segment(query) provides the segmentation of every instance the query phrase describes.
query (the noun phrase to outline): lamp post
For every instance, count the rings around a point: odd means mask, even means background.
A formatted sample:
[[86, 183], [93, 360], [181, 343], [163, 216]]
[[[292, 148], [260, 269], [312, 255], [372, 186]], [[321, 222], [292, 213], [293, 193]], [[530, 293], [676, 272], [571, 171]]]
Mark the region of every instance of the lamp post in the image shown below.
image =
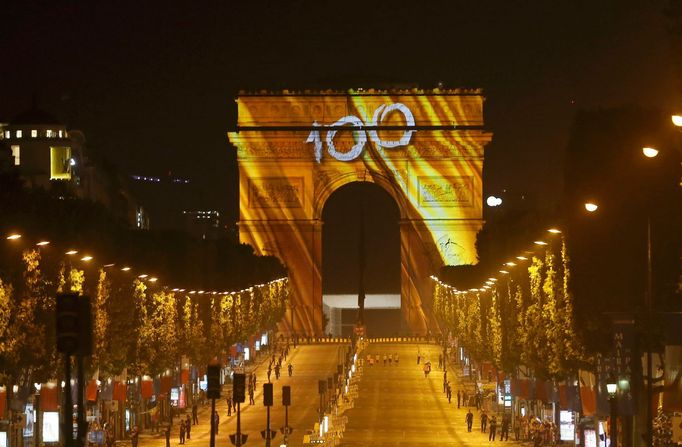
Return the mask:
[[[652, 322], [653, 298], [652, 287], [652, 260], [651, 237], [651, 215], [649, 211], [647, 214], [647, 225], [646, 229], [647, 247], [646, 291], [645, 295], [646, 327], [648, 333], [646, 359], [647, 369], [646, 373], [647, 377], [646, 396], [646, 412], [647, 418], [646, 435], [647, 445], [653, 445], [653, 412], [652, 408], [653, 390], [652, 343], [652, 332], [651, 328]], [[648, 158], [655, 158], [658, 154], [658, 150], [651, 147], [644, 147], [642, 150], [643, 155]]]
[[610, 447], [617, 447], [617, 392], [618, 386], [616, 381], [614, 377], [610, 376], [608, 381], [606, 385], [609, 396], [610, 410], [610, 420], [609, 429]]

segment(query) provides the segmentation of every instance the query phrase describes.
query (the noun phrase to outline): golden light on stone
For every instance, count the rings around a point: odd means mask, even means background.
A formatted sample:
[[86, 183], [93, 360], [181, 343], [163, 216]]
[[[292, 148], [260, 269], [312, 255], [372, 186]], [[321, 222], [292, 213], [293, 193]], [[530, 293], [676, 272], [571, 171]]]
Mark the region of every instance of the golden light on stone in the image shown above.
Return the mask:
[[482, 171], [485, 147], [493, 135], [483, 129], [483, 96], [481, 90], [379, 90], [249, 94], [243, 93], [237, 99], [237, 131], [228, 133], [229, 141], [236, 149], [239, 172], [240, 207], [239, 230], [240, 242], [250, 244], [259, 255], [276, 255], [287, 265], [293, 293], [295, 331], [318, 334], [323, 328], [322, 307], [322, 242], [321, 217], [326, 201], [339, 188], [352, 182], [369, 182], [383, 188], [395, 201], [400, 213], [401, 295], [404, 299], [403, 316], [411, 331], [424, 332], [431, 322], [420, 304], [432, 301], [430, 277], [444, 265], [477, 264], [476, 235], [483, 225]]

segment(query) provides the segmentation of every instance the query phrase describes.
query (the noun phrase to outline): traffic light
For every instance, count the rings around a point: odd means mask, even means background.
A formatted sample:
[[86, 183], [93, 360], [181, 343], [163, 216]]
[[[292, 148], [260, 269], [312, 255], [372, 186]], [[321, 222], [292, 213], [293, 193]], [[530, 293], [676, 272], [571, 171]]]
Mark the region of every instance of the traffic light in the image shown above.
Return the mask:
[[79, 305], [79, 340], [80, 344], [79, 349], [79, 354], [85, 356], [91, 356], [93, 349], [92, 324], [91, 301], [90, 296], [82, 296], [78, 299]]
[[218, 399], [221, 397], [220, 376], [220, 365], [207, 365], [207, 397], [211, 399]]
[[245, 374], [241, 373], [233, 373], [233, 401], [240, 403], [245, 403]]
[[79, 316], [81, 312], [80, 307], [78, 294], [72, 293], [66, 294], [58, 294], [56, 298], [56, 331], [57, 351], [64, 354], [69, 355], [75, 354], [80, 348], [79, 338], [81, 329], [80, 328]]
[[291, 390], [290, 386], [283, 386], [282, 389], [282, 405], [285, 406], [290, 406], [291, 404]]
[[263, 402], [264, 406], [272, 406], [273, 404], [273, 384], [271, 383], [264, 383], [263, 386]]

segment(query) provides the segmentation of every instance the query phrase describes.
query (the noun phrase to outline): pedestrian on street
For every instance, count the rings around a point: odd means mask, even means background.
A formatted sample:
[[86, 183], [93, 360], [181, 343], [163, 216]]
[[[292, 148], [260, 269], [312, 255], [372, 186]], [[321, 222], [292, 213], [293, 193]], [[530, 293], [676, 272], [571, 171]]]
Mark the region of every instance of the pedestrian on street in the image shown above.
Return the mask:
[[254, 390], [255, 389], [251, 388], [249, 390], [249, 403], [250, 405], [254, 405], [255, 404], [254, 395]]
[[218, 412], [217, 411], [213, 413], [215, 431], [216, 436], [219, 432], [219, 422], [220, 420]]
[[288, 374], [290, 378], [293, 374], [293, 366], [290, 362], [288, 365]]
[[166, 446], [166, 447], [170, 447], [170, 441], [171, 427], [172, 426], [168, 425], [165, 432]]
[[451, 403], [452, 393], [451, 387], [449, 383], [447, 383], [447, 389], [446, 393], [449, 405]]
[[271, 367], [269, 364], [267, 371], [267, 377], [269, 383], [270, 381], [270, 379], [272, 371]]
[[279, 363], [275, 366], [274, 371], [275, 369], [275, 375], [276, 379], [279, 379], [280, 377], [280, 365]]
[[192, 419], [194, 425], [198, 424], [198, 406], [195, 401], [192, 406]]
[[399, 362], [399, 355], [396, 353], [394, 356], [396, 366], [398, 366]]
[[179, 444], [183, 444], [185, 443], [185, 439], [186, 429], [184, 420], [180, 420], [179, 433], [179, 440], [180, 440]]
[[188, 416], [187, 414], [185, 423], [186, 427], [186, 437], [188, 440], [191, 439], [191, 419], [189, 414]]
[[508, 417], [503, 417], [502, 423], [501, 426], [500, 441], [508, 441], [509, 433], [509, 429], [510, 421]]
[[441, 353], [439, 356], [439, 360], [438, 367], [441, 368], [442, 368], [443, 364], [443, 357]]
[[493, 415], [490, 421], [489, 440], [490, 441], [495, 441], [496, 434], [497, 424], [496, 416]]
[[137, 447], [139, 439], [139, 430], [137, 425], [135, 425], [131, 431], [130, 436], [131, 437], [132, 447]]
[[443, 392], [446, 393], [447, 391], [447, 387], [448, 383], [447, 378], [447, 374], [445, 371], [443, 378]]
[[482, 433], [486, 433], [488, 417], [487, 412], [486, 414], [485, 410], [481, 413], [480, 417], [481, 425], [481, 431]]
[[459, 389], [457, 392], [457, 407], [459, 410], [461, 403], [461, 393]]
[[418, 350], [417, 357], [417, 365], [419, 365], [420, 364], [421, 356], [420, 352]]
[[232, 410], [232, 400], [231, 396], [228, 396], [226, 399], [228, 410], [227, 408], [228, 414], [227, 412], [228, 417], [231, 416]]
[[469, 408], [467, 415], [466, 413], [466, 415], [465, 419], [467, 426], [468, 433], [472, 431], [473, 419], [473, 414]]

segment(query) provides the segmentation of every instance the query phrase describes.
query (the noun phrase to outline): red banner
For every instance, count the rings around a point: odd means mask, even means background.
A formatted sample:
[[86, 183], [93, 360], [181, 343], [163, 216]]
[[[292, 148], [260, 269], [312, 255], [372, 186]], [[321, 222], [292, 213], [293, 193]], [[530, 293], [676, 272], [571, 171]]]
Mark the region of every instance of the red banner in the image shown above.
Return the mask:
[[1, 390], [0, 388], [0, 419], [5, 419], [4, 415], [6, 406], [6, 399], [7, 397], [6, 388], [2, 388]]
[[144, 378], [141, 382], [141, 397], [144, 399], [150, 399], [153, 395], [153, 381], [151, 380], [144, 380]]
[[182, 369], [181, 372], [181, 384], [185, 385], [189, 384], [189, 370], [186, 369]]
[[97, 382], [94, 378], [88, 382], [88, 383], [86, 387], [86, 397], [87, 401], [89, 401], [93, 402], [97, 401], [97, 393], [98, 389]]
[[584, 371], [579, 371], [580, 385], [580, 395], [583, 413], [584, 416], [593, 416], [596, 414], [597, 406], [596, 379], [594, 374]]
[[58, 387], [54, 384], [42, 384], [40, 392], [40, 409], [43, 411], [49, 411], [51, 412], [58, 411], [59, 407], [58, 396]]
[[160, 393], [164, 393], [165, 394], [169, 393], [172, 386], [172, 377], [170, 376], [162, 376], [160, 379]]
[[114, 382], [114, 387], [112, 400], [124, 401], [126, 400], [127, 388], [126, 384], [118, 381]]

